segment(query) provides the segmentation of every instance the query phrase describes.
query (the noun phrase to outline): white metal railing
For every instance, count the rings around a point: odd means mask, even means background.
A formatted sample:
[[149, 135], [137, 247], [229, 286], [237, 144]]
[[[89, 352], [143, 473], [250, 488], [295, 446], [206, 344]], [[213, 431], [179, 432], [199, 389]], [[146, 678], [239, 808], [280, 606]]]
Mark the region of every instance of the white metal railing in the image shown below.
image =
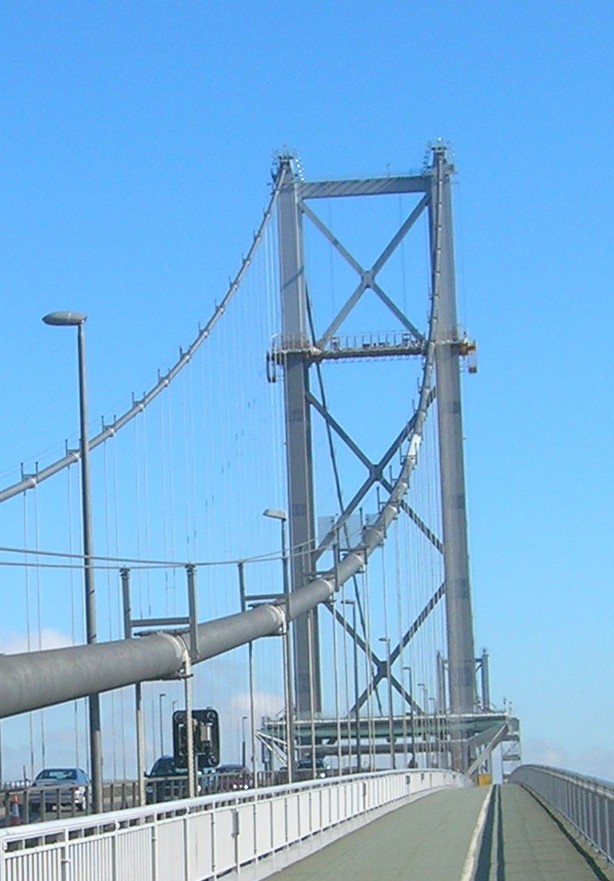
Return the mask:
[[14, 827], [0, 830], [0, 880], [5, 881], [133, 881], [204, 881], [252, 864], [314, 836], [396, 801], [402, 803], [412, 796], [442, 787], [460, 786], [469, 781], [454, 772], [433, 769], [424, 771], [385, 772], [319, 780], [299, 784], [208, 796], [103, 814]]
[[511, 782], [519, 783], [542, 799], [573, 826], [588, 842], [611, 863], [614, 863], [614, 784], [609, 782], [559, 769], [533, 765], [524, 765], [514, 770], [510, 777]]

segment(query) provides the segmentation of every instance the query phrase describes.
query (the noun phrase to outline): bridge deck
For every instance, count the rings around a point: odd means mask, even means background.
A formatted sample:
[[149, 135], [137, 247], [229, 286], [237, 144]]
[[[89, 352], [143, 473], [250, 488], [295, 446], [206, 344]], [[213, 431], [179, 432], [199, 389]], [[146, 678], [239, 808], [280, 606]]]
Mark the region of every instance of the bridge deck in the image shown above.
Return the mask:
[[602, 865], [597, 866], [565, 836], [557, 824], [526, 790], [512, 783], [499, 788], [499, 798], [493, 800], [486, 820], [476, 875], [471, 874], [472, 861], [468, 859], [469, 848], [482, 806], [490, 791], [483, 788], [467, 788], [436, 793], [392, 812], [274, 875], [275, 881], [347, 881], [412, 881], [517, 881], [589, 881], [614, 879], [614, 872]]

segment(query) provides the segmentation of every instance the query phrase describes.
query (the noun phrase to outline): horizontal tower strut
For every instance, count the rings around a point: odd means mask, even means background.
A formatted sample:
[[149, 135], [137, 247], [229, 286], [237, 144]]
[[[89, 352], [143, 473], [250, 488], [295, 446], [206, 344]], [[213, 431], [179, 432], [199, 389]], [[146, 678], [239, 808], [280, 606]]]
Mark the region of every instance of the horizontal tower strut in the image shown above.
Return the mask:
[[431, 186], [431, 174], [423, 175], [335, 181], [309, 182], [302, 182], [298, 184], [298, 196], [303, 199], [332, 198], [341, 197], [412, 193], [428, 193]]

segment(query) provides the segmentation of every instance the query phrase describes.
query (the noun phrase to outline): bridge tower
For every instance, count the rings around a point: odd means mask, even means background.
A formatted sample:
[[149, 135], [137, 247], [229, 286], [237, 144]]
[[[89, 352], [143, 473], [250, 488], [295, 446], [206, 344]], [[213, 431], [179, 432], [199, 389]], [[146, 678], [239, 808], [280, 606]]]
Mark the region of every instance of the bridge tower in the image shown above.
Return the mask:
[[[291, 565], [292, 589], [296, 590], [312, 578], [321, 549], [316, 548], [309, 389], [309, 368], [317, 359], [363, 357], [365, 352], [340, 351], [337, 332], [366, 289], [374, 290], [405, 328], [403, 354], [423, 357], [434, 351], [440, 467], [448, 658], [449, 710], [453, 718], [476, 710], [475, 660], [467, 538], [460, 384], [460, 358], [466, 354], [467, 341], [460, 335], [457, 323], [450, 181], [454, 171], [442, 144], [433, 146], [431, 162], [420, 175], [380, 179], [305, 183], [296, 174], [291, 156], [280, 156], [277, 172], [280, 191], [278, 206], [282, 332], [275, 359], [284, 368], [290, 544], [294, 550]], [[320, 340], [313, 339], [309, 323], [303, 243], [303, 216], [308, 215], [335, 246], [339, 245], [307, 206], [307, 199], [375, 195], [413, 192], [422, 196], [419, 203], [370, 270], [361, 270], [357, 260], [351, 264], [361, 272], [361, 283]], [[427, 211], [431, 246], [430, 261], [433, 336], [428, 338], [384, 295], [376, 276], [423, 211]], [[314, 611], [295, 622], [294, 645], [297, 713], [302, 719], [318, 714], [321, 708], [321, 694], [317, 615]], [[469, 759], [452, 732], [454, 765], [466, 767]], [[382, 346], [370, 355], [391, 356]]]
[[[291, 587], [296, 590], [307, 582], [313, 570], [313, 553], [315, 546], [315, 523], [309, 394], [309, 363], [306, 356], [310, 346], [305, 275], [302, 218], [291, 156], [281, 156], [278, 172], [281, 178], [278, 202], [278, 218], [282, 328], [281, 333], [285, 390], [286, 448], [288, 483], [288, 515], [291, 553], [290, 558]], [[318, 617], [315, 609], [296, 620], [293, 630], [294, 644], [296, 710], [299, 717], [309, 718], [321, 711], [321, 690], [319, 650]]]
[[432, 249], [439, 248], [439, 254], [432, 254], [433, 290], [438, 302], [435, 359], [436, 366], [438, 430], [440, 457], [445, 582], [450, 700], [451, 714], [474, 712], [476, 699], [474, 646], [469, 567], [460, 380], [460, 358], [463, 342], [458, 329], [456, 304], [450, 181], [453, 168], [447, 161], [445, 147], [439, 145], [434, 148], [429, 205]]
[[[278, 206], [282, 332], [275, 359], [284, 368], [290, 543], [297, 552], [291, 557], [292, 590], [302, 586], [313, 575], [321, 549], [316, 547], [309, 390], [309, 367], [315, 362], [329, 358], [421, 356], [434, 355], [440, 465], [446, 612], [449, 709], [451, 718], [476, 711], [476, 677], [468, 554], [460, 383], [460, 358], [467, 354], [467, 344], [457, 326], [451, 199], [451, 177], [454, 172], [443, 144], [433, 146], [430, 164], [418, 175], [377, 179], [305, 183], [296, 174], [291, 156], [280, 156], [277, 172], [280, 191]], [[364, 271], [345, 249], [344, 255], [361, 276], [361, 283], [319, 340], [311, 338], [307, 300], [303, 243], [303, 216], [308, 216], [336, 248], [339, 244], [306, 204], [309, 199], [397, 194], [414, 192], [421, 198], [410, 216], [399, 227], [393, 239], [372, 267]], [[420, 332], [383, 291], [376, 276], [423, 212], [427, 212], [430, 237], [431, 296], [434, 334], [430, 338]], [[402, 351], [389, 351], [381, 342], [377, 352], [342, 351], [336, 334], [366, 289], [372, 289], [404, 327]], [[294, 630], [296, 701], [299, 718], [312, 716], [321, 710], [321, 693], [317, 617], [315, 611], [297, 621]], [[456, 767], [467, 767], [470, 759], [461, 743], [462, 735], [452, 733], [452, 761]]]

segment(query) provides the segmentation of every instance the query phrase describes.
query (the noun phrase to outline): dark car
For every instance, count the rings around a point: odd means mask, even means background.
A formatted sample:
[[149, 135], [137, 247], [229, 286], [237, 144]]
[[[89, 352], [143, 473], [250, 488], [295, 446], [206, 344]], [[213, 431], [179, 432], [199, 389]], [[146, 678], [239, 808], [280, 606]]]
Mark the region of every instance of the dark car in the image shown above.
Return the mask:
[[[173, 756], [161, 756], [154, 763], [150, 771], [146, 776], [147, 780], [145, 789], [147, 804], [151, 803], [179, 799], [188, 797], [188, 773], [186, 768], [177, 768]], [[200, 784], [196, 790], [200, 795]]]
[[329, 776], [330, 770], [328, 766], [322, 758], [318, 757], [307, 757], [298, 760], [296, 767], [296, 780], [303, 780], [317, 778], [323, 778]]
[[42, 810], [54, 810], [63, 807], [86, 811], [88, 806], [88, 795], [91, 782], [87, 774], [80, 768], [48, 768], [42, 770], [35, 778], [28, 793], [28, 801], [30, 810], [37, 811]]
[[227, 764], [223, 765], [219, 765], [210, 779], [210, 785], [211, 791], [233, 791], [247, 789], [253, 787], [253, 778], [252, 774], [248, 768], [240, 764]]

